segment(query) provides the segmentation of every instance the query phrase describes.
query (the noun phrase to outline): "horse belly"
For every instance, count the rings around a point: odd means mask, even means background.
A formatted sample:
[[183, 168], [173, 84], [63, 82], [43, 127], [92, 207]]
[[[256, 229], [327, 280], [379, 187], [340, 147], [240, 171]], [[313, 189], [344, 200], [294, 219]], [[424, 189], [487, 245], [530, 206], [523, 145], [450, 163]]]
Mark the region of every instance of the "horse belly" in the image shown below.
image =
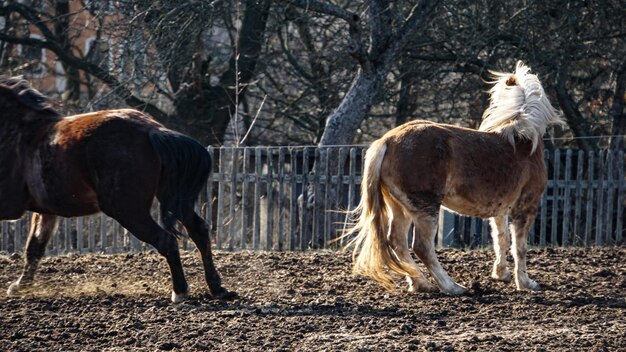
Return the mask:
[[510, 197], [499, 195], [489, 194], [492, 192], [472, 194], [471, 197], [465, 196], [455, 192], [448, 192], [443, 199], [442, 204], [444, 207], [452, 211], [463, 215], [483, 218], [487, 218], [495, 216], [506, 215], [510, 211], [512, 202]]
[[27, 178], [27, 182], [31, 197], [31, 205], [28, 210], [52, 214], [69, 217], [89, 215], [100, 211], [98, 203], [97, 193], [88, 185], [82, 177], [72, 176], [70, 175], [80, 175], [73, 168], [60, 169], [56, 167], [53, 169], [35, 169]]
[[65, 193], [61, 192], [47, 194], [40, 198], [34, 200], [33, 204], [29, 210], [38, 212], [49, 213], [66, 217], [70, 217], [90, 215], [100, 211], [95, 192], [69, 192]]

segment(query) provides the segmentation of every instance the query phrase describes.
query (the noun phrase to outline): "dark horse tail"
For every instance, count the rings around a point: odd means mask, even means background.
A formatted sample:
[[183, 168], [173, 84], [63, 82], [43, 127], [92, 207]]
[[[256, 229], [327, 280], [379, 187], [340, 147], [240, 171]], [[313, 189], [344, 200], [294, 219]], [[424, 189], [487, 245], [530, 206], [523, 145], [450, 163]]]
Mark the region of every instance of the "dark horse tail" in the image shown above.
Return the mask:
[[176, 229], [176, 224], [188, 211], [192, 210], [200, 192], [206, 184], [211, 171], [212, 165], [211, 157], [206, 148], [190, 137], [174, 131], [160, 129], [152, 131], [149, 136], [152, 145], [160, 157], [162, 162], [161, 179], [157, 195], [160, 202], [161, 219], [166, 230], [178, 235], [181, 233]]

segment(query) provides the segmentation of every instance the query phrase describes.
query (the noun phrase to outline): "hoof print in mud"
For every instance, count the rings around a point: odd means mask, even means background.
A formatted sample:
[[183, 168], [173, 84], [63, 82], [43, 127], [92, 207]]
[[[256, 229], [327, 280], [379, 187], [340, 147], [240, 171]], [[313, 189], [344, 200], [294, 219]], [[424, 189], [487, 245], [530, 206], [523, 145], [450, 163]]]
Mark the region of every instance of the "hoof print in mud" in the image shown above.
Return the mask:
[[[9, 300], [0, 292], [0, 316], [3, 323], [0, 333], [0, 351], [53, 351], [85, 349], [100, 350], [162, 350], [287, 351], [424, 350], [431, 346], [443, 351], [545, 350], [550, 351], [592, 350], [599, 345], [612, 352], [623, 348], [624, 323], [624, 287], [626, 247], [607, 247], [588, 249], [564, 249], [550, 253], [542, 249], [532, 249], [536, 265], [549, 273], [558, 273], [575, 257], [578, 262], [567, 273], [541, 277], [544, 292], [517, 291], [515, 285], [504, 285], [489, 279], [486, 262], [492, 257], [488, 251], [447, 250], [445, 256], [450, 261], [465, 265], [449, 265], [451, 275], [459, 278], [469, 291], [467, 295], [453, 296], [443, 293], [404, 295], [385, 292], [374, 282], [350, 277], [351, 254], [298, 252], [267, 253], [229, 252], [220, 253], [220, 264], [227, 267], [265, 269], [262, 274], [249, 270], [234, 270], [229, 273], [226, 288], [216, 285], [213, 296], [200, 275], [190, 275], [191, 296], [178, 305], [172, 305], [156, 284], [142, 285], [149, 277], [166, 277], [167, 268], [158, 257], [144, 252], [127, 259], [121, 255], [81, 255], [71, 262], [65, 258], [47, 257], [43, 259], [39, 285], [27, 289], [28, 295]], [[126, 284], [118, 284], [114, 291], [96, 293], [92, 287], [102, 287], [111, 274], [97, 267], [115, 271]], [[12, 262], [0, 267], [0, 282], [9, 283], [22, 263]], [[182, 252], [182, 259], [195, 271], [203, 270], [194, 253]], [[87, 276], [57, 276], [57, 272], [72, 272], [75, 266], [86, 268]], [[593, 276], [599, 267], [612, 269], [617, 275]], [[231, 303], [224, 300], [240, 297]], [[47, 271], [52, 267], [58, 270], [54, 273]], [[478, 274], [475, 268], [485, 268]]]
[[227, 300], [233, 300], [238, 298], [239, 297], [237, 293], [233, 291], [229, 291], [225, 289], [224, 289], [218, 293], [217, 293], [211, 295], [216, 299], [229, 301]]

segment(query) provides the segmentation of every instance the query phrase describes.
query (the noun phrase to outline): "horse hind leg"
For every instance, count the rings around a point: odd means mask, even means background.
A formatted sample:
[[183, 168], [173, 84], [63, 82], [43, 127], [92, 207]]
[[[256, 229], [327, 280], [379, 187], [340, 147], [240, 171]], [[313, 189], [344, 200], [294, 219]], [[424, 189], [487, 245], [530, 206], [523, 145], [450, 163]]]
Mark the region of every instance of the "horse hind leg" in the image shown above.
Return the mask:
[[424, 276], [419, 268], [411, 256], [408, 246], [407, 237], [411, 220], [405, 215], [401, 205], [391, 199], [388, 204], [391, 211], [389, 230], [387, 237], [389, 244], [400, 261], [402, 261], [413, 267], [418, 274], [416, 277], [406, 276], [406, 279], [409, 286], [408, 291], [412, 293], [415, 292], [434, 292], [436, 289]]
[[527, 251], [527, 238], [530, 227], [533, 224], [535, 216], [533, 212], [532, 215], [523, 215], [518, 217], [514, 217], [511, 225], [512, 239], [512, 252], [515, 264], [515, 282], [518, 290], [537, 290], [541, 288], [535, 281], [529, 278], [527, 271], [526, 257]]
[[188, 206], [184, 211], [182, 222], [186, 229], [190, 237], [198, 249], [203, 263], [206, 281], [213, 297], [221, 299], [230, 299], [235, 297], [236, 293], [229, 291], [222, 286], [220, 276], [215, 267], [213, 260], [209, 233], [209, 229], [205, 221], [193, 210], [192, 206]]
[[512, 278], [512, 275], [510, 271], [507, 267], [507, 255], [510, 245], [509, 233], [507, 228], [508, 222], [506, 216], [499, 216], [490, 218], [492, 241], [493, 239], [493, 247], [495, 254], [495, 259], [491, 276], [494, 279], [505, 282], [510, 282]]
[[467, 290], [462, 286], [454, 282], [440, 264], [437, 257], [434, 246], [434, 240], [437, 228], [437, 216], [429, 215], [422, 213], [415, 213], [413, 216], [414, 231], [413, 244], [413, 250], [426, 267], [433, 276], [439, 288], [443, 292], [456, 295], [465, 293]]
[[148, 210], [139, 212], [125, 211], [111, 213], [103, 209], [104, 212], [115, 219], [125, 228], [140, 240], [153, 246], [161, 255], [165, 257], [170, 269], [173, 289], [171, 299], [173, 303], [180, 303], [189, 295], [189, 288], [185, 278], [180, 257], [177, 240], [174, 234], [167, 231], [158, 225], [150, 215]]
[[33, 281], [36, 270], [41, 259], [45, 253], [45, 249], [50, 239], [57, 229], [58, 220], [57, 216], [45, 214], [34, 213], [31, 218], [31, 225], [25, 248], [25, 264], [21, 276], [13, 283], [9, 287], [7, 293], [9, 296], [18, 294], [20, 290], [31, 285]]

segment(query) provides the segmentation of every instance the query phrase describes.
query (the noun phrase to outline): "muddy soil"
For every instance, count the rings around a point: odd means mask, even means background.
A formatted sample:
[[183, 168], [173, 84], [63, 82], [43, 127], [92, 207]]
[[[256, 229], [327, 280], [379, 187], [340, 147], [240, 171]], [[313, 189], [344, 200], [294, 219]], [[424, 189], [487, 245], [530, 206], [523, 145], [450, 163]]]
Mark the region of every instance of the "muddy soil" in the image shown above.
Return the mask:
[[226, 287], [237, 292], [240, 296], [230, 302], [211, 299], [205, 286], [199, 259], [194, 253], [184, 253], [183, 259], [192, 295], [184, 304], [171, 305], [169, 275], [164, 259], [153, 253], [106, 255], [89, 254], [48, 257], [43, 260], [33, 290], [20, 298], [7, 297], [4, 290], [17, 277], [23, 261], [15, 256], [0, 257], [0, 351], [149, 351], [162, 350], [199, 351], [211, 350], [224, 351], [461, 351], [469, 350], [490, 351], [614, 351], [626, 348], [626, 247], [578, 249], [534, 249], [529, 252], [529, 272], [544, 288], [538, 292], [516, 292], [514, 285], [492, 281], [489, 277], [493, 254], [486, 250], [443, 250], [439, 252], [442, 263], [453, 278], [470, 289], [468, 294], [456, 297], [439, 294], [407, 294], [401, 278], [396, 292], [387, 292], [369, 280], [351, 276], [350, 255], [330, 252], [286, 253], [218, 252], [214, 255]]

